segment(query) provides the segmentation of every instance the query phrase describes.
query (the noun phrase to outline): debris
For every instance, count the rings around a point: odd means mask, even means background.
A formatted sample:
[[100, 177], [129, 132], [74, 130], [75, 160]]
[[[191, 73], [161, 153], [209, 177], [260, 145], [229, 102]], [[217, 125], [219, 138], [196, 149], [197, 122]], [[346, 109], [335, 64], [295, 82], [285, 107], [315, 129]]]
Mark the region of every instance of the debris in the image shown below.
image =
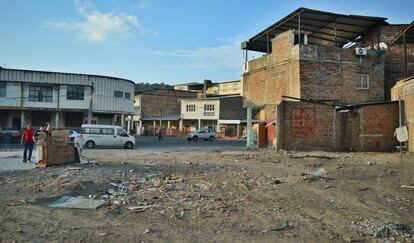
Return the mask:
[[375, 164], [371, 161], [367, 162], [367, 165], [371, 165]]
[[144, 234], [150, 233], [150, 229], [146, 229], [144, 232]]
[[326, 177], [327, 171], [323, 168], [318, 169], [315, 173], [314, 173], [310, 175], [309, 175], [307, 179], [310, 181], [326, 181], [327, 177], [327, 175]]
[[332, 187], [331, 185], [326, 185], [328, 186], [323, 187], [323, 189], [328, 189]]
[[73, 171], [78, 171], [84, 169], [81, 167], [74, 167], [70, 166], [72, 167], [66, 167], [66, 170]]
[[129, 210], [142, 212], [143, 211], [144, 211], [149, 208], [156, 207], [158, 207], [158, 205], [145, 205], [147, 206], [143, 205], [145, 206], [132, 206], [128, 207]]
[[396, 237], [397, 238], [408, 239], [412, 240], [414, 232], [411, 226], [407, 224], [401, 224], [397, 222], [393, 222], [385, 221], [385, 222], [370, 220], [363, 220], [365, 221], [356, 222], [352, 227], [356, 229], [360, 233], [364, 235], [368, 235], [372, 236], [376, 238], [392, 238]]
[[64, 208], [85, 209], [96, 209], [102, 206], [105, 202], [104, 200], [94, 199], [88, 199], [81, 196], [76, 197], [68, 196], [64, 196], [49, 205], [50, 207], [59, 208]]
[[283, 222], [277, 226], [273, 228], [267, 229], [262, 231], [262, 233], [267, 233], [273, 231], [282, 231], [280, 230], [290, 229], [294, 227], [294, 223], [290, 221], [285, 221]]

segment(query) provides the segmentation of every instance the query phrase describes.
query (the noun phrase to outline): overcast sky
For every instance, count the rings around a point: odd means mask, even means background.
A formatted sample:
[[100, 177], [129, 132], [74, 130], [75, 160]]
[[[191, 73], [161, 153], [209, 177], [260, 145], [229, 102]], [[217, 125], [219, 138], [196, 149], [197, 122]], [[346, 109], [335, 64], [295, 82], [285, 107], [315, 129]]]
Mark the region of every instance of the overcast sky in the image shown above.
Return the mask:
[[390, 23], [408, 23], [414, 20], [414, 0], [374, 1], [349, 0], [345, 1], [323, 0], [318, 1], [266, 0], [101, 0], [0, 0], [0, 65], [10, 68], [29, 69], [106, 75], [130, 79], [137, 82], [152, 82], [179, 83], [207, 80], [220, 81], [240, 79], [243, 60], [243, 55], [240, 49], [240, 42], [246, 40], [298, 8], [303, 7], [346, 14], [354, 14], [387, 17]]

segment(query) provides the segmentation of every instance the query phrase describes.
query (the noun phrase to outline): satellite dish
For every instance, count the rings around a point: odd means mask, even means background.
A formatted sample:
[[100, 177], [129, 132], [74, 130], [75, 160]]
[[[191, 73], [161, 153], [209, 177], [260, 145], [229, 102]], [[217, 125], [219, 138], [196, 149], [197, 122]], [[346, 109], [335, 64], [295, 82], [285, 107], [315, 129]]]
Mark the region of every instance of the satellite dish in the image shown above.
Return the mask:
[[387, 50], [388, 48], [387, 44], [383, 42], [380, 42], [379, 45], [379, 49], [382, 50]]

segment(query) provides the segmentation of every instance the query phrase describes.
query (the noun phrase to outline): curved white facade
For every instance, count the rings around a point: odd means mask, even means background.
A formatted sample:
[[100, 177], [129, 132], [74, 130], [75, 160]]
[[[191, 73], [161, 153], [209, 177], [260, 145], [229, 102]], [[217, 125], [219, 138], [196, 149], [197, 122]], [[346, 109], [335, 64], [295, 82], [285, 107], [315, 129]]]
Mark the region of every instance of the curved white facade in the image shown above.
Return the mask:
[[[129, 80], [119, 78], [95, 75], [27, 70], [9, 69], [0, 68], [0, 127], [17, 127], [18, 120], [20, 119], [20, 125], [24, 125], [27, 121], [44, 122], [51, 122], [57, 127], [79, 127], [82, 123], [89, 122], [100, 124], [118, 124], [124, 126], [125, 115], [134, 115], [134, 82]], [[76, 121], [72, 121], [73, 116], [77, 116]], [[81, 116], [81, 124], [74, 126], [78, 124]], [[69, 126], [64, 122], [71, 123]], [[71, 114], [72, 111], [77, 114]]]

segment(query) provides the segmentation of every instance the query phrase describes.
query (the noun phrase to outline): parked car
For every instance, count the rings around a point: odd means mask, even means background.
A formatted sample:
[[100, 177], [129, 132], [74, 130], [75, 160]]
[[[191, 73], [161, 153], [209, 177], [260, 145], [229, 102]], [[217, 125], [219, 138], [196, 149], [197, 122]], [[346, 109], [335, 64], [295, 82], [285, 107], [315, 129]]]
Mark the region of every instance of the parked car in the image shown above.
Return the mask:
[[128, 149], [132, 149], [135, 145], [135, 137], [128, 135], [126, 131], [122, 128], [118, 126], [108, 125], [102, 125], [84, 124], [81, 131], [83, 142], [88, 149], [92, 149], [96, 146], [110, 146], [112, 147], [117, 146], [121, 146]]
[[15, 142], [19, 142], [21, 139], [21, 135], [22, 135], [21, 131], [13, 128], [5, 128], [1, 130], [0, 131], [0, 141], [6, 143]]
[[194, 132], [191, 132], [187, 134], [187, 140], [190, 141], [196, 141], [199, 139], [204, 139], [204, 141], [208, 141], [213, 142], [216, 137], [216, 136], [213, 130], [208, 128], [202, 128], [204, 129], [199, 129]]

